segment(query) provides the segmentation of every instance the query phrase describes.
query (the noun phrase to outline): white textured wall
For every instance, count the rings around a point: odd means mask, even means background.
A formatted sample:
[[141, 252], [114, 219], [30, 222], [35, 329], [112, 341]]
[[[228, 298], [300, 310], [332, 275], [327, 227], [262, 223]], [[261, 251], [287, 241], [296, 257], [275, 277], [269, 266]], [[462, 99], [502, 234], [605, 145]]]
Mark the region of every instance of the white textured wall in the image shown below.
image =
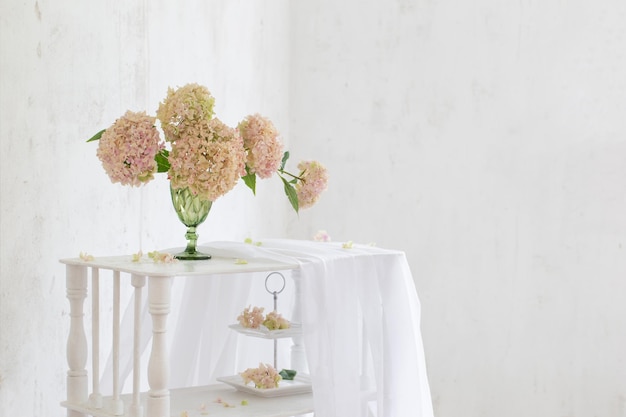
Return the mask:
[[0, 415], [62, 415], [57, 403], [64, 397], [67, 303], [64, 292], [64, 272], [57, 258], [89, 253], [124, 253], [170, 246], [182, 237], [167, 197], [167, 183], [161, 178], [139, 191], [110, 184], [85, 138], [129, 109], [154, 111], [169, 85], [197, 82], [207, 85], [216, 96], [218, 114], [231, 125], [248, 112], [259, 111], [273, 118], [286, 135], [294, 158], [322, 159], [331, 171], [331, 187], [317, 207], [296, 217], [277, 208], [280, 184], [264, 184], [261, 197], [252, 199], [244, 188], [224, 198], [200, 232], [202, 240], [282, 235], [305, 239], [323, 227], [336, 239], [370, 243], [406, 250], [423, 304], [423, 327], [432, 393], [437, 417], [481, 416], [626, 417], [626, 259], [624, 252], [626, 197], [626, 4], [621, 1], [382, 1], [189, 1], [184, 4], [161, 1], [59, 2], [0, 2], [0, 226]]
[[[155, 112], [168, 88], [195, 81], [208, 87], [216, 98], [217, 116], [232, 126], [249, 113], [257, 111], [272, 118], [280, 130], [288, 137], [287, 99], [289, 21], [285, 1], [186, 1], [183, 8], [179, 2], [126, 0], [84, 2], [39, 0], [26, 2], [9, 0], [0, 2], [0, 156], [1, 195], [0, 322], [0, 416], [48, 416], [65, 414], [58, 404], [65, 398], [65, 345], [69, 328], [64, 269], [57, 259], [76, 256], [82, 250], [95, 255], [133, 253], [141, 246], [144, 251], [184, 245], [184, 230], [171, 207], [167, 181], [163, 175], [140, 190], [111, 184], [96, 157], [96, 145], [83, 142], [95, 132], [109, 125], [128, 109]], [[257, 199], [243, 186], [216, 203], [209, 220], [199, 228], [200, 240], [237, 239], [282, 234], [281, 214], [286, 213], [289, 205], [269, 206], [283, 192], [279, 180], [259, 186]]]
[[527, 416], [565, 417], [626, 416], [626, 17], [626, 3], [620, 0], [588, 1], [425, 1], [420, 0], [300, 2], [293, 19], [291, 116], [296, 152], [314, 157], [323, 152], [332, 176], [331, 188], [318, 207], [289, 225], [294, 236], [326, 228], [334, 240], [368, 242], [406, 250], [423, 305], [423, 331], [435, 412], [438, 417]]

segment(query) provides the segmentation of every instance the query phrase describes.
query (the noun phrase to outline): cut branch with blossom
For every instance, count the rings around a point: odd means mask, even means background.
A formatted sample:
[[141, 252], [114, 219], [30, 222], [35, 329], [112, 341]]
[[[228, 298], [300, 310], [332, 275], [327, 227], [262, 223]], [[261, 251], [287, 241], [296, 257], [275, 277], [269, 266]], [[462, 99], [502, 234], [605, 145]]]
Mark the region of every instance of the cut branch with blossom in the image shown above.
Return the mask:
[[[263, 179], [271, 177], [280, 165], [283, 157], [283, 145], [279, 139], [279, 134], [273, 123], [268, 119], [258, 114], [254, 114], [248, 116], [238, 124], [238, 129], [241, 135], [247, 153], [246, 166], [247, 173], [243, 180], [248, 184], [249, 177], [255, 178], [252, 184], [256, 184], [256, 175]], [[250, 186], [255, 193], [254, 186]]]

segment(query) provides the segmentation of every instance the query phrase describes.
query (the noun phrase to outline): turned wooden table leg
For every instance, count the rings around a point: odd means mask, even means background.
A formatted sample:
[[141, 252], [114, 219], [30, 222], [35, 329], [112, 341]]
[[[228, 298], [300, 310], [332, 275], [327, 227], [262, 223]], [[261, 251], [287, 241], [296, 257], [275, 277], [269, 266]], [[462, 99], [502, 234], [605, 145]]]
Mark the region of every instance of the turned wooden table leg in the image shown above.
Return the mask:
[[148, 279], [148, 293], [149, 309], [152, 319], [152, 328], [153, 332], [152, 349], [148, 365], [148, 381], [150, 388], [148, 395], [146, 415], [150, 417], [169, 417], [170, 413], [169, 370], [169, 360], [166, 342], [167, 318], [170, 311], [171, 283], [171, 277], [153, 277]]
[[[69, 368], [67, 375], [67, 401], [72, 404], [83, 404], [87, 402], [88, 398], [88, 375], [85, 368], [87, 360], [87, 342], [83, 320], [84, 314], [84, 303], [87, 293], [87, 267], [71, 265], [66, 265], [66, 283], [67, 297], [70, 303], [70, 330], [67, 343], [67, 360]], [[85, 415], [68, 409], [67, 415], [70, 417], [84, 416]]]

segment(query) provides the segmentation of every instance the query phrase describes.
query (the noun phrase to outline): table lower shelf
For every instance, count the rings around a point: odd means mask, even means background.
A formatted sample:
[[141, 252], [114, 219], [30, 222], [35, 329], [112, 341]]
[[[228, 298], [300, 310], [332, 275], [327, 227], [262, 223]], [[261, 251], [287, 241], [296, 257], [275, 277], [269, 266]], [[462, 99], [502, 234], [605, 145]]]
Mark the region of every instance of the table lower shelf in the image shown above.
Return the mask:
[[[221, 384], [198, 387], [174, 389], [170, 390], [170, 401], [171, 417], [190, 417], [286, 417], [313, 412], [313, 393], [308, 393], [269, 398], [260, 397], [240, 392], [231, 387]], [[104, 397], [103, 402], [103, 409], [90, 408], [88, 404], [75, 404], [67, 402], [61, 402], [62, 407], [96, 417], [116, 417], [111, 410], [110, 404], [112, 401], [111, 397]], [[132, 401], [132, 396], [128, 394], [120, 396], [124, 403], [125, 416], [131, 415], [128, 411]], [[145, 417], [147, 393], [142, 393], [141, 399]], [[242, 405], [242, 401], [246, 401], [247, 405]]]

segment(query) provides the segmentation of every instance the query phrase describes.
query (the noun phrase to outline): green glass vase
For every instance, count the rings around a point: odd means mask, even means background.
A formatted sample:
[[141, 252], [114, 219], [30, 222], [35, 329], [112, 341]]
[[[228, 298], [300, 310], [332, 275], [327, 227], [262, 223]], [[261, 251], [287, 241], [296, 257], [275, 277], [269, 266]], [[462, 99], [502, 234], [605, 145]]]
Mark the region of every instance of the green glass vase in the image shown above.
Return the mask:
[[191, 192], [188, 188], [174, 189], [170, 187], [172, 203], [180, 221], [187, 227], [187, 231], [185, 235], [187, 242], [186, 249], [182, 252], [175, 255], [175, 258], [181, 260], [203, 260], [210, 259], [211, 255], [199, 252], [196, 247], [198, 236], [196, 232], [196, 228], [205, 221], [212, 206], [212, 202], [201, 198]]

